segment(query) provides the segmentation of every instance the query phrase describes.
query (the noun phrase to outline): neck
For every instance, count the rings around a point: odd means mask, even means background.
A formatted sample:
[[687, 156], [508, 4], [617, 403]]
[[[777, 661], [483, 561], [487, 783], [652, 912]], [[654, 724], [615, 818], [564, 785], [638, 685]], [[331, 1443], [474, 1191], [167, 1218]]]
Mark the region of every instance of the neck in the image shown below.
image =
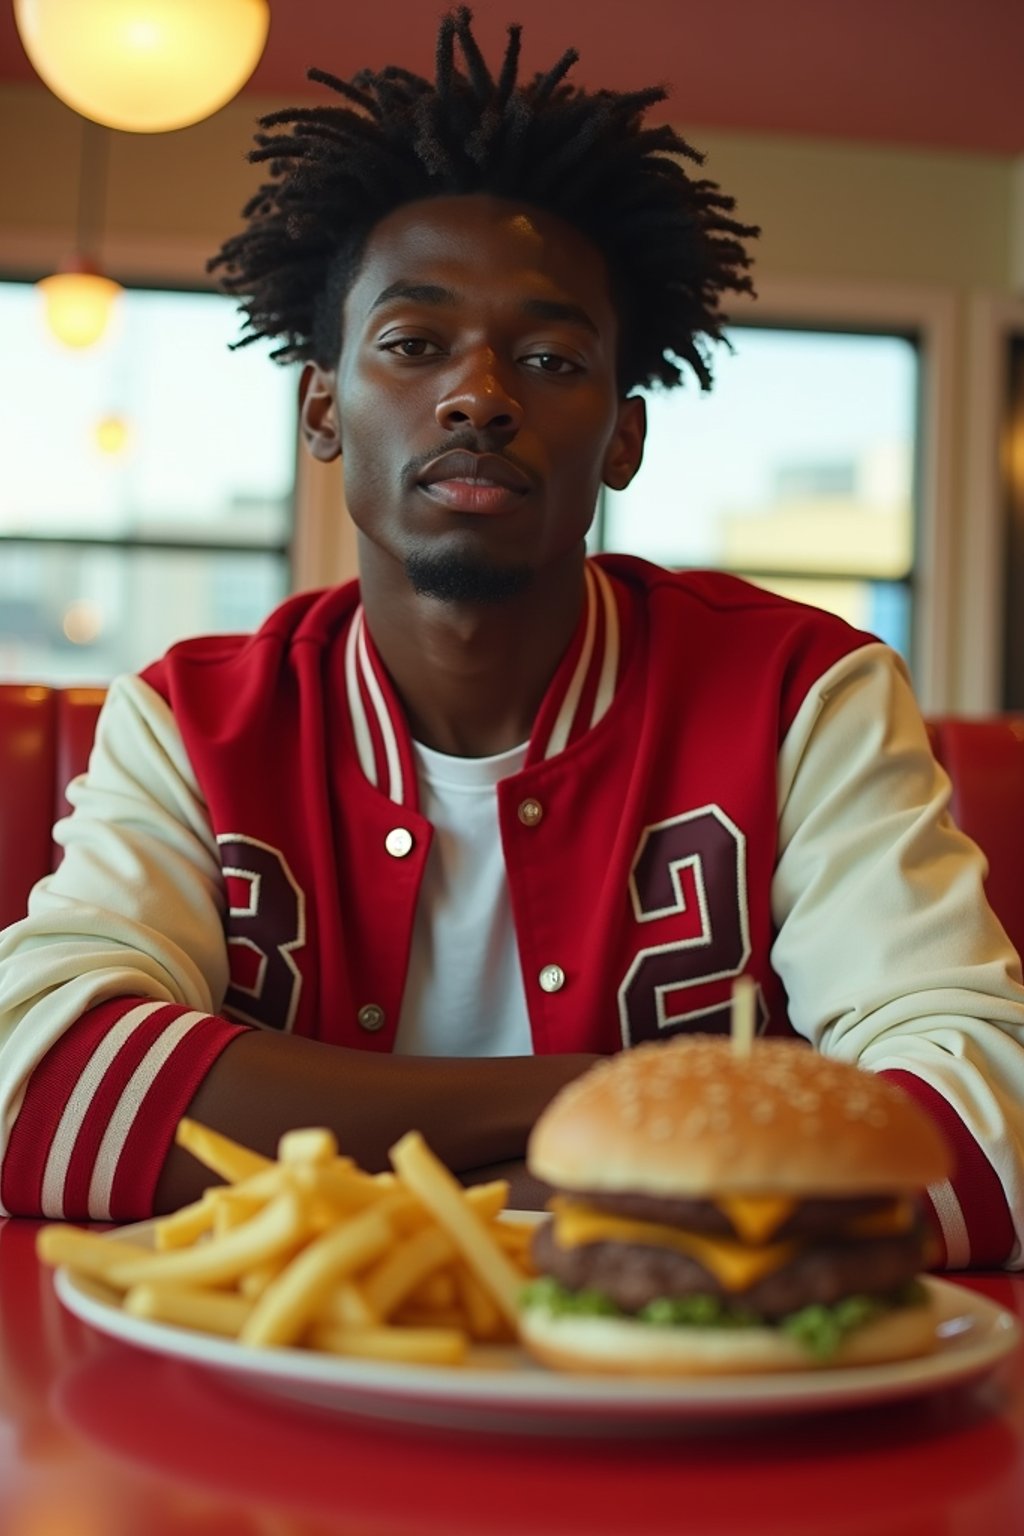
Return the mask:
[[433, 749], [456, 756], [479, 757], [496, 755], [528, 740], [542, 699], [575, 631], [584, 603], [583, 548], [537, 573], [526, 590], [496, 603], [455, 603], [417, 594], [390, 562], [386, 565], [372, 546], [360, 548], [361, 592], [369, 632], [404, 706], [413, 737]]

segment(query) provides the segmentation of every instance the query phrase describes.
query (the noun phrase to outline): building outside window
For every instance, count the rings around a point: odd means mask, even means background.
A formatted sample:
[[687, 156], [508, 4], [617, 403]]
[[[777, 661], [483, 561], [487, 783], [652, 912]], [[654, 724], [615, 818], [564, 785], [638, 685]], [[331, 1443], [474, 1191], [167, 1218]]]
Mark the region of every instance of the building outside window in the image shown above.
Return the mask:
[[744, 575], [770, 589], [832, 611], [879, 636], [912, 660], [920, 370], [917, 348], [910, 336], [744, 326], [728, 333], [734, 351], [714, 349], [715, 388], [704, 394], [690, 377], [681, 389], [647, 391], [649, 429], [643, 469], [626, 492], [604, 494], [592, 547], [638, 554], [670, 567], [717, 568]]

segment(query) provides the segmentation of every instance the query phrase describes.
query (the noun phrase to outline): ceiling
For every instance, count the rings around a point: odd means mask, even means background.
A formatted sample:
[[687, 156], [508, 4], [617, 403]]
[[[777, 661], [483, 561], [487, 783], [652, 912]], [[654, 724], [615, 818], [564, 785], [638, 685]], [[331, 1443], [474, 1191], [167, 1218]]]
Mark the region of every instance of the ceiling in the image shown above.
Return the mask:
[[[524, 62], [528, 72], [547, 66], [570, 44], [582, 54], [574, 78], [584, 85], [624, 89], [664, 82], [671, 89], [671, 116], [684, 127], [762, 131], [1008, 155], [1024, 154], [1024, 3], [1020, 0], [711, 0], [476, 0], [476, 31], [489, 61], [495, 60], [509, 19], [524, 23]], [[268, 48], [246, 91], [285, 99], [327, 99], [304, 79], [310, 64], [347, 76], [359, 68], [397, 62], [423, 73], [432, 72], [432, 42], [445, 0], [273, 0]], [[0, 0], [0, 82], [37, 80], [17, 37], [10, 0]]]

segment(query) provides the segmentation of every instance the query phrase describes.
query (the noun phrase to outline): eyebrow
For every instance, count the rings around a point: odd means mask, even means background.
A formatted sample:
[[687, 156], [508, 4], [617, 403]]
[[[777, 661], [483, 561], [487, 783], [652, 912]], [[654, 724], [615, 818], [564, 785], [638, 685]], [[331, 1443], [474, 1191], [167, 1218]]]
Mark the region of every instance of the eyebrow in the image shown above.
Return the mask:
[[[459, 300], [455, 291], [438, 285], [411, 283], [400, 279], [383, 289], [371, 306], [372, 312], [397, 298], [439, 307], [455, 305]], [[598, 327], [582, 306], [566, 301], [537, 298], [523, 300], [521, 307], [526, 316], [542, 320], [563, 321], [579, 325], [598, 337]]]
[[437, 285], [415, 284], [400, 280], [386, 287], [377, 297], [371, 306], [371, 312], [397, 298], [439, 306], [456, 303], [457, 297], [454, 291]]

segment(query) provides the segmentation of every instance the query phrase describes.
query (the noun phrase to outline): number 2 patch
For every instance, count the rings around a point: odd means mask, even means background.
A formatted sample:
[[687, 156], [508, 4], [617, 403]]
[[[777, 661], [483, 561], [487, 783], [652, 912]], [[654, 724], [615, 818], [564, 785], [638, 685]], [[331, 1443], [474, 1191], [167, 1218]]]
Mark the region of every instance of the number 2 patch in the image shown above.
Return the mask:
[[694, 1028], [715, 1034], [729, 1029], [730, 998], [686, 1008], [686, 990], [735, 977], [742, 972], [751, 956], [746, 877], [746, 837], [717, 805], [708, 805], [648, 827], [641, 833], [628, 886], [635, 919], [640, 925], [671, 916], [679, 917], [689, 932], [683, 938], [639, 950], [617, 991], [623, 1047]]

